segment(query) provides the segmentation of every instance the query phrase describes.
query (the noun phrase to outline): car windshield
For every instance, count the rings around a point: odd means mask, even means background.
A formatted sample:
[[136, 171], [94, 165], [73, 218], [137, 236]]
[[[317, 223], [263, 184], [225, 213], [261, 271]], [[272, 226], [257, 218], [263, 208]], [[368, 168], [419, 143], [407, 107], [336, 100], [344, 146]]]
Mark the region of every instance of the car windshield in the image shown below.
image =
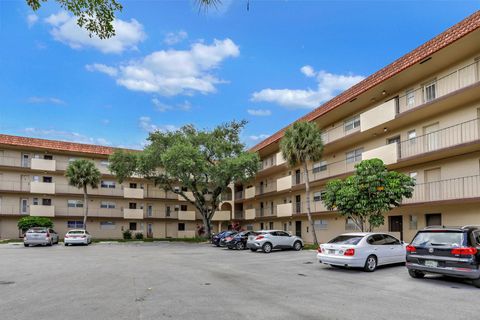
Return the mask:
[[445, 246], [458, 247], [462, 246], [464, 238], [464, 233], [460, 231], [435, 231], [425, 231], [419, 232], [412, 242], [411, 244], [414, 246]]
[[84, 231], [69, 231], [68, 234], [84, 234]]
[[358, 244], [363, 237], [364, 236], [354, 235], [340, 235], [342, 236], [338, 236], [328, 242], [328, 243], [337, 244], [343, 244], [354, 245]]

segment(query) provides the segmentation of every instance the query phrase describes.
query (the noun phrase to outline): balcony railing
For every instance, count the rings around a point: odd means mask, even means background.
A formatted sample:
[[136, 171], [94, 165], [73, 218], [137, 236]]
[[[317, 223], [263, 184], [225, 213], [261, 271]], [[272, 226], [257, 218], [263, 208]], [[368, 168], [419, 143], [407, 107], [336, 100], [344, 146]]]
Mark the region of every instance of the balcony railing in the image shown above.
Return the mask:
[[261, 217], [265, 217], [276, 216], [276, 214], [277, 210], [276, 205], [272, 206], [268, 205], [270, 206], [260, 207], [256, 210], [258, 216]]
[[360, 131], [360, 126], [358, 126], [349, 130], [345, 130], [345, 125], [343, 122], [341, 125], [329, 129], [325, 129], [322, 133], [322, 140], [324, 144], [326, 144], [339, 139], [356, 132]]
[[429, 102], [433, 101], [443, 96], [468, 86], [476, 83], [480, 81], [480, 74], [479, 61], [475, 61], [475, 62], [454, 71], [440, 78], [438, 78], [433, 82], [435, 87], [433, 95], [431, 93], [427, 95], [423, 86], [422, 87], [411, 91], [404, 95], [399, 97], [398, 102], [398, 108], [399, 114]]
[[466, 143], [475, 141], [479, 139], [479, 123], [480, 119], [475, 119], [445, 128], [410, 139], [400, 142], [400, 158], [406, 158], [420, 154], [438, 150]]
[[244, 199], [244, 191], [239, 191], [235, 192], [235, 200], [240, 200]]
[[417, 184], [414, 190], [413, 197], [402, 201], [403, 204], [419, 203], [426, 202], [450, 200], [461, 199], [476, 198], [480, 197], [480, 178], [479, 174], [474, 176], [468, 176], [432, 182]]
[[[329, 163], [320, 169], [313, 169], [309, 170], [309, 175], [310, 181], [315, 181], [319, 180], [338, 175], [344, 174], [350, 172], [354, 170], [356, 164], [360, 162], [360, 160], [353, 162], [347, 162], [346, 159]], [[303, 173], [301, 179], [303, 184]]]
[[261, 195], [266, 193], [273, 192], [277, 191], [277, 181], [271, 181], [267, 184], [258, 184], [255, 189], [256, 191], [256, 196]]
[[[322, 201], [310, 201], [310, 208], [312, 213], [317, 212], [324, 212], [329, 211], [325, 206]], [[298, 214], [307, 213], [307, 202], [293, 202], [293, 214]]]

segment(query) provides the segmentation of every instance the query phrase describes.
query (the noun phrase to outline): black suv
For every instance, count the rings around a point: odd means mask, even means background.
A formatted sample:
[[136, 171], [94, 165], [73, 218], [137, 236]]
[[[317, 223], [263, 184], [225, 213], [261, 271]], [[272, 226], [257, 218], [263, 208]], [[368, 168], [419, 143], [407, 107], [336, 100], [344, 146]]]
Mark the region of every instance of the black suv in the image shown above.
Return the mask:
[[480, 287], [480, 226], [466, 226], [462, 227], [428, 227], [418, 232], [410, 244], [406, 248], [406, 266], [411, 277], [416, 278], [420, 278], [424, 277], [426, 273], [432, 273], [445, 275], [454, 277], [470, 279], [476, 287]]

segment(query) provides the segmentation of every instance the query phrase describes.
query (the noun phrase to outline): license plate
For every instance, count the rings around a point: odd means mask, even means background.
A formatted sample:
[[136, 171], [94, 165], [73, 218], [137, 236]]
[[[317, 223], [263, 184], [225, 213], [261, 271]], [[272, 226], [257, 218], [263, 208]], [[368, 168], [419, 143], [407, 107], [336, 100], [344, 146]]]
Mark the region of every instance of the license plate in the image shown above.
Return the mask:
[[424, 264], [425, 264], [426, 267], [436, 267], [438, 266], [438, 262], [437, 261], [427, 260], [426, 260]]
[[328, 250], [328, 254], [335, 254], [335, 250]]

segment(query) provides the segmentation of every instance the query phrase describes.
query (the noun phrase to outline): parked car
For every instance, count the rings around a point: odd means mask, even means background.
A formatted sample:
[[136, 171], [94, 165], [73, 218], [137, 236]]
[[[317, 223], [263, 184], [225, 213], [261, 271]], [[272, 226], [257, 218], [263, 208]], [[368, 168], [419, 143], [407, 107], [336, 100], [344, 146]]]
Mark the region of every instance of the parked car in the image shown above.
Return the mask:
[[77, 244], [88, 245], [92, 242], [92, 238], [90, 234], [86, 230], [82, 229], [75, 229], [67, 232], [64, 238], [64, 244], [65, 246]]
[[480, 227], [476, 226], [466, 226], [464, 227], [431, 227], [418, 231], [412, 242], [406, 247], [406, 266], [411, 277], [416, 278], [422, 278], [428, 273], [438, 274], [461, 278], [470, 279], [476, 287], [480, 287]]
[[213, 236], [212, 239], [212, 244], [213, 244], [218, 247], [222, 246], [221, 245], [221, 240], [224, 238], [229, 236], [233, 234], [236, 234], [236, 231], [228, 230], [227, 231], [223, 231], [218, 234]]
[[249, 236], [253, 236], [258, 235], [253, 231], [242, 231], [234, 236], [231, 240], [227, 241], [226, 240], [226, 245], [229, 249], [233, 249], [242, 250], [247, 248], [247, 241]]
[[219, 242], [220, 247], [225, 247], [227, 242], [231, 241], [238, 233], [237, 231], [233, 231], [230, 233], [225, 233], [224, 236], [222, 236]]
[[24, 246], [27, 247], [31, 245], [38, 245], [51, 246], [54, 244], [58, 244], [59, 240], [58, 234], [54, 230], [50, 228], [40, 227], [36, 227], [28, 229], [24, 236]]
[[304, 244], [303, 240], [299, 237], [290, 235], [290, 234], [284, 231], [278, 230], [260, 230], [262, 231], [257, 231], [255, 235], [250, 235], [247, 241], [247, 248], [254, 252], [260, 249], [265, 253], [270, 253], [274, 249], [293, 249], [297, 251], [301, 250]]
[[333, 266], [352, 267], [357, 267], [362, 268], [368, 272], [373, 272], [379, 265], [383, 265], [401, 263], [405, 262], [406, 243], [390, 235], [382, 233], [362, 233], [348, 233], [340, 235], [331, 240], [327, 243], [320, 245], [317, 256], [319, 262], [325, 264]]

